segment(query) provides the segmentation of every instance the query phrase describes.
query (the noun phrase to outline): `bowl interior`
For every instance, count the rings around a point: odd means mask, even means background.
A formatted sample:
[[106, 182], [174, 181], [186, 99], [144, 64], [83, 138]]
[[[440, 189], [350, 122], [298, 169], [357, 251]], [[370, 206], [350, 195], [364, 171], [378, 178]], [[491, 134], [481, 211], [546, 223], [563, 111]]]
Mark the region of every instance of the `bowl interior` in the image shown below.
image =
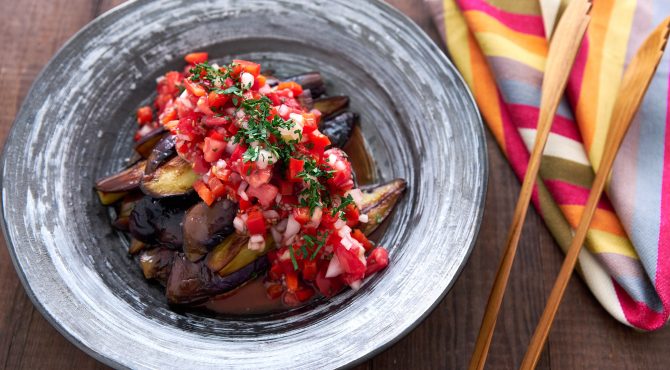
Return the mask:
[[[134, 2], [94, 21], [61, 50], [31, 89], [8, 140], [3, 169], [3, 215], [12, 256], [29, 293], [48, 318], [69, 338], [109, 364], [131, 366], [237, 366], [305, 367], [346, 365], [380, 349], [409, 329], [439, 301], [455, 278], [470, 251], [482, 211], [486, 164], [480, 120], [462, 81], [440, 52], [414, 25], [381, 3], [274, 1], [217, 1], [191, 3], [186, 1]], [[212, 60], [225, 63], [234, 58], [256, 60], [280, 77], [316, 69], [326, 78], [329, 93], [350, 95], [351, 110], [361, 114], [361, 128], [375, 160], [380, 181], [400, 177], [408, 180], [408, 191], [377, 241], [389, 248], [391, 266], [367, 281], [358, 292], [348, 291], [331, 300], [289, 312], [256, 316], [219, 317], [211, 314], [176, 312], [167, 307], [161, 288], [145, 281], [135, 261], [127, 256], [125, 236], [112, 230], [107, 210], [99, 204], [92, 188], [95, 179], [124, 167], [131, 150], [135, 108], [152, 100], [156, 78], [171, 69], [182, 69], [184, 53], [207, 50]]]

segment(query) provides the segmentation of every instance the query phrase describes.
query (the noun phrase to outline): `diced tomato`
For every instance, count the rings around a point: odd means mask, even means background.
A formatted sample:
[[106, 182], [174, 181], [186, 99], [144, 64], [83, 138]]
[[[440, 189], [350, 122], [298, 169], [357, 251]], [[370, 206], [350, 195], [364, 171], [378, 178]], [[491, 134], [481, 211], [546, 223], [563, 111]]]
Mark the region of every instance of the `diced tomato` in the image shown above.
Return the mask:
[[299, 223], [303, 225], [310, 221], [311, 218], [310, 213], [310, 209], [307, 207], [295, 207], [292, 211], [293, 218]]
[[300, 95], [303, 91], [303, 89], [301, 85], [293, 81], [289, 81], [285, 82], [282, 82], [277, 85], [277, 90], [282, 90], [287, 89], [293, 92], [293, 95], [296, 96]]
[[255, 210], [248, 213], [246, 224], [247, 224], [247, 229], [251, 235], [260, 234], [262, 235], [266, 233], [266, 225], [265, 220], [261, 211]]
[[221, 158], [225, 151], [225, 148], [227, 144], [225, 141], [216, 140], [210, 137], [206, 137], [204, 140], [203, 152], [205, 161], [212, 163], [217, 161]]
[[225, 136], [223, 134], [216, 130], [213, 129], [209, 131], [207, 136], [213, 140], [224, 141], [226, 140]]
[[199, 97], [204, 96], [207, 94], [205, 89], [203, 87], [196, 83], [188, 80], [189, 79], [184, 79], [183, 83], [185, 87], [189, 92], [195, 96]]
[[355, 280], [361, 279], [365, 276], [366, 267], [365, 263], [360, 259], [355, 248], [347, 249], [341, 245], [335, 245], [334, 251], [344, 271], [349, 274], [356, 278]]
[[319, 157], [324, 155], [325, 148], [331, 145], [330, 139], [319, 131], [315, 130], [307, 136], [309, 141], [308, 142], [310, 145], [309, 150], [314, 156]]
[[290, 195], [294, 193], [294, 187], [293, 183], [288, 181], [281, 180], [280, 179], [278, 189], [279, 187], [279, 193], [283, 195]]
[[225, 195], [226, 189], [222, 182], [217, 178], [213, 176], [209, 178], [208, 183], [209, 188], [214, 198], [217, 199]]
[[388, 252], [385, 248], [381, 247], [376, 247], [370, 254], [367, 259], [367, 266], [365, 276], [368, 276], [383, 269], [387, 266], [389, 262], [388, 257]]
[[363, 245], [364, 248], [366, 252], [368, 252], [374, 248], [374, 244], [370, 241], [360, 229], [354, 229], [351, 234], [352, 237]]
[[313, 113], [304, 113], [303, 116], [304, 120], [303, 129], [303, 134], [306, 135], [311, 133], [315, 131], [318, 127], [318, 121], [316, 117]]
[[183, 75], [179, 72], [175, 71], [170, 71], [165, 74], [163, 78], [159, 81], [157, 85], [157, 89], [158, 95], [165, 95], [171, 98], [175, 96], [179, 91], [178, 85], [180, 85], [183, 79]]
[[341, 291], [344, 285], [340, 277], [330, 278], [325, 277], [327, 270], [328, 265], [328, 261], [324, 261], [319, 267], [319, 271], [316, 278], [315, 283], [320, 293], [326, 297], [331, 297], [335, 295]]
[[229, 119], [225, 117], [211, 116], [205, 116], [201, 118], [201, 123], [208, 126], [212, 127], [213, 126], [225, 126], [231, 123]]
[[354, 227], [359, 224], [359, 220], [360, 212], [357, 207], [353, 204], [348, 204], [344, 211], [347, 225], [347, 226], [352, 227]]
[[310, 299], [315, 293], [315, 292], [312, 288], [308, 287], [303, 287], [299, 289], [295, 292], [296, 299], [297, 298], [300, 302], [304, 302]]
[[259, 75], [260, 73], [261, 68], [260, 64], [244, 60], [239, 60], [235, 59], [234, 61], [233, 59], [233, 64], [240, 66], [242, 71], [247, 72], [251, 74], [255, 77]]
[[210, 109], [208, 102], [208, 100], [206, 96], [202, 96], [197, 100], [197, 105], [198, 111], [206, 115], [207, 116], [213, 116], [214, 112]]
[[296, 307], [300, 305], [301, 303], [294, 292], [288, 291], [287, 290], [282, 297], [282, 303], [287, 306], [290, 307]]
[[171, 121], [175, 120], [179, 117], [177, 117], [177, 112], [172, 103], [169, 107], [168, 105], [163, 112], [160, 117], [160, 123], [164, 125]]
[[225, 94], [219, 94], [213, 91], [211, 91], [208, 95], [207, 97], [209, 106], [218, 108], [221, 107], [227, 103], [229, 99], [229, 96]]
[[284, 290], [282, 285], [280, 284], [273, 284], [268, 286], [266, 290], [268, 297], [272, 300], [274, 300], [280, 298]]
[[251, 89], [256, 91], [262, 87], [266, 84], [266, 77], [262, 75], [259, 75], [255, 78], [254, 83]]
[[[324, 157], [327, 158], [327, 164], [333, 172], [333, 176], [327, 180], [327, 183], [337, 190], [348, 190], [353, 188], [353, 182], [351, 164], [348, 160], [345, 153], [340, 148], [331, 148], [324, 153]], [[335, 162], [332, 163], [333, 158]]]
[[248, 196], [257, 198], [259, 203], [265, 208], [268, 208], [274, 201], [279, 191], [277, 187], [273, 185], [269, 184], [263, 184], [258, 187], [249, 187], [246, 191]]
[[242, 198], [241, 198], [238, 200], [239, 204], [239, 209], [243, 211], [245, 211], [252, 207], [253, 205], [253, 203], [251, 201], [245, 200]]
[[[284, 272], [281, 265], [278, 263], [274, 263], [270, 269], [268, 274], [269, 278], [275, 281], [281, 280], [280, 279]], [[269, 255], [268, 258], [270, 258]]]
[[152, 122], [153, 118], [153, 114], [152, 110], [150, 106], [143, 106], [137, 110], [137, 122], [141, 125]]
[[317, 273], [317, 261], [313, 260], [305, 260], [303, 264], [302, 272], [302, 276], [304, 280], [309, 281], [313, 281], [316, 279]]
[[204, 157], [199, 154], [194, 157], [193, 162], [193, 169], [196, 173], [200, 174], [204, 174], [208, 172], [210, 168], [210, 167], [209, 163], [205, 161]]
[[297, 175], [304, 170], [304, 165], [305, 161], [300, 159], [292, 158], [290, 158], [289, 163], [289, 167], [288, 178], [289, 180], [295, 182], [299, 182], [303, 180]]
[[297, 196], [293, 195], [282, 195], [281, 202], [281, 204], [288, 205], [294, 205], [298, 204], [298, 200]]
[[339, 218], [337, 215], [333, 216], [331, 210], [329, 209], [324, 208], [322, 212], [322, 216], [320, 225], [327, 228], [331, 228]]
[[213, 195], [210, 190], [205, 183], [200, 180], [197, 180], [193, 185], [193, 187], [202, 200], [210, 207], [213, 203], [215, 199]]
[[291, 271], [286, 273], [285, 274], [285, 281], [288, 291], [293, 292], [297, 291], [299, 287], [298, 275], [295, 271]]
[[258, 169], [253, 166], [250, 172], [248, 169], [241, 173], [241, 174], [249, 184], [251, 187], [255, 187], [257, 188], [264, 184], [267, 184], [270, 180], [272, 176], [272, 168], [270, 167], [263, 169]]
[[[274, 93], [275, 92], [271, 92], [265, 95], [272, 101], [273, 106], [277, 106], [281, 104], [281, 100], [278, 94]], [[276, 115], [276, 112], [275, 113]]]
[[230, 160], [230, 162], [234, 162], [241, 158], [245, 151], [246, 153], [247, 147], [246, 146], [242, 144], [238, 144], [237, 146], [231, 155]]
[[206, 62], [209, 58], [207, 52], [196, 52], [188, 54], [184, 58], [186, 62], [187, 62], [194, 65]]

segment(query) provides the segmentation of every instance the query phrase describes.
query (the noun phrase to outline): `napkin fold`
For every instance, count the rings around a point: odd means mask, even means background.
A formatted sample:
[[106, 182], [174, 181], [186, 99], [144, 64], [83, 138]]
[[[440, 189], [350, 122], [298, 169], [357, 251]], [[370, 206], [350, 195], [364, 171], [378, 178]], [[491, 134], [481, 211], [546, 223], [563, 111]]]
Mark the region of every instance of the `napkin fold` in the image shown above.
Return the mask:
[[[664, 325], [670, 313], [670, 116], [669, 91], [670, 52], [666, 50], [641, 107], [625, 139], [616, 160], [607, 193], [600, 201], [579, 260], [578, 271], [595, 296], [612, 316], [623, 323], [642, 330], [656, 330]], [[593, 0], [592, 19], [572, 69], [565, 96], [558, 109], [547, 144], [532, 201], [561, 248], [567, 248], [583, 211], [594, 175], [600, 163], [613, 106], [625, 67], [649, 33], [670, 13], [670, 0]], [[484, 119], [517, 176], [523, 178], [535, 138], [544, 67], [548, 48], [547, 40], [568, 0], [424, 0], [429, 6], [452, 59], [472, 91]]]

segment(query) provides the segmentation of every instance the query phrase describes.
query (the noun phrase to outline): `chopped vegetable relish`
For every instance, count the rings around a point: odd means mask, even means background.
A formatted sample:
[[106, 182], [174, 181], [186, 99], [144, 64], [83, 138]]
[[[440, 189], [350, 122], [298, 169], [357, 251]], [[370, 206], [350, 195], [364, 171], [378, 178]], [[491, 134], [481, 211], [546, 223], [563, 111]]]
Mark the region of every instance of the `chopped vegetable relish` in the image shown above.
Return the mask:
[[157, 115], [155, 120], [152, 107], [142, 107], [137, 112], [138, 129], [136, 141], [154, 129], [162, 126], [175, 136], [178, 155], [190, 163], [199, 177], [192, 187], [209, 207], [223, 198], [239, 203], [239, 210], [233, 222], [237, 233], [249, 236], [247, 248], [253, 251], [267, 253], [271, 266], [266, 279], [267, 294], [272, 298], [283, 297], [285, 303], [293, 306], [310, 299], [316, 291], [331, 297], [347, 285], [357, 289], [365, 277], [386, 267], [388, 263], [388, 253], [383, 247], [375, 247], [358, 227], [360, 223], [367, 223], [367, 215], [361, 213], [362, 192], [355, 187], [351, 164], [343, 150], [331, 146], [330, 139], [319, 131], [321, 112], [315, 109], [307, 109], [301, 101], [310, 92], [294, 81], [269, 83], [259, 64], [238, 59], [225, 66], [208, 63], [208, 53], [193, 53], [184, 57], [189, 64], [183, 72], [170, 71], [158, 79], [157, 94], [154, 104]]

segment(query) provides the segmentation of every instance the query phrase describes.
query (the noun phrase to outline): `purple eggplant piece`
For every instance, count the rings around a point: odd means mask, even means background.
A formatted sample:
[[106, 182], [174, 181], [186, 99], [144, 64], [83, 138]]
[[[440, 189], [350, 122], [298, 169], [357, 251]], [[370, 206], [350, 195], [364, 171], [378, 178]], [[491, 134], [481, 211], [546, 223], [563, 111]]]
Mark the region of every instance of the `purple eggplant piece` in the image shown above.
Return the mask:
[[198, 201], [197, 197], [191, 195], [189, 196], [157, 199], [146, 196], [138, 201], [130, 215], [129, 226], [129, 230], [133, 237], [147, 244], [160, 244], [172, 248], [180, 248], [183, 243], [183, 236], [182, 225], [187, 210]]
[[143, 158], [148, 158], [151, 153], [153, 149], [162, 138], [167, 135], [167, 130], [162, 127], [158, 127], [149, 132], [140, 139], [135, 146], [135, 151]]
[[222, 277], [217, 273], [210, 270], [203, 261], [197, 262], [191, 262], [182, 254], [178, 254], [174, 260], [166, 287], [166, 296], [169, 303], [179, 305], [200, 303], [213, 296], [227, 292], [234, 289], [249, 280], [261, 274], [270, 266], [267, 257], [262, 256], [241, 269], [232, 274]]
[[347, 107], [349, 103], [349, 99], [348, 96], [331, 96], [313, 100], [313, 108], [319, 110], [322, 114], [323, 119], [326, 120], [334, 114], [339, 112]]
[[320, 131], [329, 138], [333, 146], [340, 148], [344, 147], [344, 146], [350, 138], [353, 132], [354, 127], [359, 117], [357, 113], [349, 112], [344, 112], [321, 122], [319, 129]]
[[143, 251], [140, 255], [139, 260], [141, 268], [146, 279], [155, 279], [163, 285], [166, 286], [172, 267], [177, 252], [171, 249], [159, 247]]
[[97, 180], [95, 186], [96, 190], [105, 193], [115, 193], [124, 192], [138, 188], [141, 182], [144, 173], [146, 161], [142, 160], [129, 167], [113, 175]]
[[311, 110], [313, 107], [313, 101], [314, 101], [311, 95], [311, 91], [309, 89], [305, 89], [300, 95], [296, 97], [296, 99], [301, 105], [303, 107], [308, 110]]
[[189, 209], [185, 216], [183, 224], [183, 250], [187, 258], [191, 261], [197, 261], [204, 257], [206, 253], [215, 246], [223, 241], [226, 237], [234, 232], [233, 221], [237, 214], [238, 204], [227, 199], [223, 199], [210, 206], [203, 202], [198, 203]]
[[173, 135], [168, 135], [160, 140], [155, 146], [148, 157], [147, 162], [144, 173], [146, 174], [150, 174], [154, 173], [156, 169], [162, 165], [170, 159], [176, 155], [176, 137]]

